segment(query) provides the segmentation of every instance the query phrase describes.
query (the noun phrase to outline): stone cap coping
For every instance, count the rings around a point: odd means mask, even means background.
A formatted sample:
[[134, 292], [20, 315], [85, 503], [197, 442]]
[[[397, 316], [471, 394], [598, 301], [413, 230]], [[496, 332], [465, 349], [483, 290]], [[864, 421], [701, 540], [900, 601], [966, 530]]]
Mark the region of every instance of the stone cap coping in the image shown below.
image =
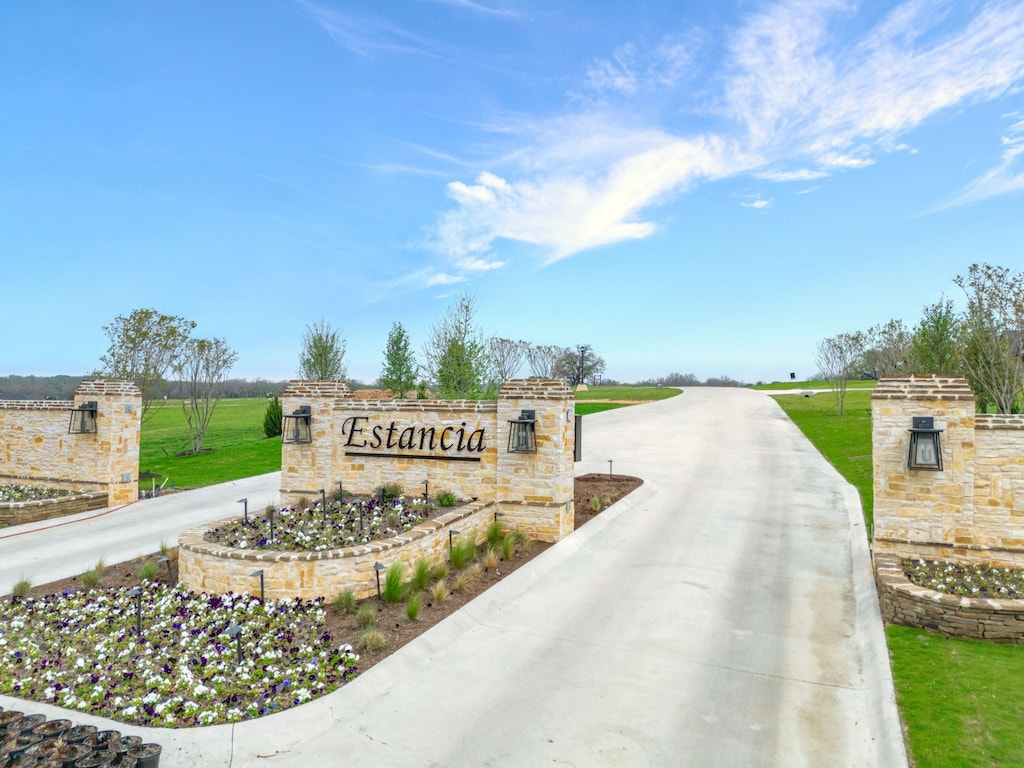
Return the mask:
[[999, 430], [1024, 430], [1024, 415], [1014, 414], [989, 414], [976, 414], [975, 419], [975, 427], [980, 429]]
[[75, 390], [76, 399], [80, 398], [84, 399], [93, 396], [121, 395], [141, 397], [141, 390], [133, 381], [97, 379], [95, 380], [83, 380]]
[[346, 398], [351, 396], [351, 392], [345, 380], [330, 381], [290, 380], [284, 390], [281, 397], [296, 398], [306, 397], [313, 398]]
[[995, 613], [1024, 613], [1024, 599], [986, 598], [975, 598], [949, 594], [916, 585], [908, 579], [903, 570], [900, 556], [884, 553], [875, 553], [875, 567], [877, 576], [880, 582], [896, 591], [911, 595], [917, 599], [930, 601], [939, 605], [968, 609], [988, 611]]
[[574, 393], [564, 380], [560, 379], [531, 378], [527, 379], [512, 379], [504, 382], [499, 391], [499, 398], [508, 399], [533, 399], [570, 400], [574, 398]]
[[354, 411], [377, 412], [384, 410], [388, 412], [447, 413], [472, 411], [470, 412], [488, 414], [497, 412], [497, 400], [435, 400], [399, 399], [391, 400], [369, 399], [339, 399], [334, 402], [333, 411]]
[[0, 409], [13, 410], [69, 410], [75, 406], [74, 401], [53, 401], [23, 400], [0, 400]]
[[428, 520], [394, 537], [363, 544], [340, 548], [317, 551], [260, 550], [233, 548], [206, 541], [203, 537], [208, 530], [238, 519], [238, 515], [201, 525], [183, 532], [178, 539], [179, 547], [193, 552], [231, 559], [250, 560], [256, 562], [286, 562], [337, 559], [386, 551], [434, 533], [475, 514], [494, 504], [492, 501], [478, 500]]
[[928, 376], [893, 377], [880, 379], [871, 394], [871, 399], [900, 399], [942, 401], [975, 401], [975, 396], [966, 378], [958, 376], [947, 376], [932, 375]]

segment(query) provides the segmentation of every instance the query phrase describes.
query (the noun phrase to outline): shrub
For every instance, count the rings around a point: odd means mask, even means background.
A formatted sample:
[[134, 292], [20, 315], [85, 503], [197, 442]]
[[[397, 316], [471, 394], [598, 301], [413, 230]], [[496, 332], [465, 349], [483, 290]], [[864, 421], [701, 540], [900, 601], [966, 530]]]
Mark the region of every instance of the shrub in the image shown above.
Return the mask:
[[360, 650], [371, 653], [378, 653], [384, 651], [388, 646], [388, 639], [383, 633], [375, 629], [368, 629], [360, 634], [357, 644]]
[[355, 617], [357, 626], [362, 629], [367, 629], [376, 625], [378, 612], [376, 607], [371, 603], [367, 603], [360, 606], [356, 611]]
[[453, 507], [457, 501], [454, 493], [447, 491], [439, 493], [436, 497], [436, 500], [441, 507]]
[[450, 557], [452, 567], [458, 570], [463, 568], [477, 556], [476, 545], [472, 538], [458, 536], [452, 543]]
[[428, 588], [431, 576], [431, 567], [429, 561], [422, 556], [416, 563], [410, 582], [411, 588], [417, 592], [422, 591]]
[[419, 593], [415, 593], [407, 602], [405, 608], [405, 612], [408, 619], [412, 621], [417, 620], [421, 606], [421, 598]]
[[383, 495], [385, 502], [393, 501], [403, 496], [403, 488], [401, 484], [397, 483], [389, 483], [383, 486]]
[[338, 593], [332, 600], [332, 606], [334, 610], [340, 613], [347, 614], [353, 612], [356, 607], [356, 599], [353, 590], [349, 588]]
[[268, 438], [275, 437], [282, 434], [282, 422], [283, 414], [281, 405], [278, 396], [274, 395], [265, 412], [263, 423], [263, 431]]
[[404, 564], [400, 561], [396, 561], [387, 569], [381, 595], [385, 602], [393, 603], [402, 600], [406, 592], [406, 586], [404, 582]]

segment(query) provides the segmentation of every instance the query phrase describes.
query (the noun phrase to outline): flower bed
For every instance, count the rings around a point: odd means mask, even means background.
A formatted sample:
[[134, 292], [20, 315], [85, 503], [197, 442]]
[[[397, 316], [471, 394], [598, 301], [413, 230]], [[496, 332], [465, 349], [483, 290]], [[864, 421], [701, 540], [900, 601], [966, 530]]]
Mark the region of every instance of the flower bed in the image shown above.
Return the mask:
[[[124, 589], [86, 593], [71, 592], [38, 599], [29, 598], [0, 604], [0, 692], [139, 725], [174, 727], [233, 722], [297, 705], [333, 690], [357, 674], [357, 657], [348, 645], [337, 645], [324, 627], [325, 612], [322, 601], [289, 600], [261, 602], [258, 598], [229, 594], [215, 596], [144, 581], [139, 597]], [[235, 636], [227, 634], [230, 627], [241, 628]], [[140, 616], [142, 633], [136, 633]]]
[[66, 489], [10, 483], [0, 484], [0, 527], [8, 525], [17, 525], [102, 508], [108, 504], [108, 494], [104, 491], [77, 491]]
[[974, 595], [973, 586], [951, 588], [952, 583], [944, 580], [953, 576], [942, 567], [936, 569], [945, 586], [942, 591], [913, 583], [909, 578], [899, 557], [890, 554], [874, 553], [875, 569], [882, 616], [887, 623], [929, 629], [951, 637], [961, 637], [998, 642], [1024, 643], [1024, 599], [1013, 599], [986, 597], [972, 597], [948, 593], [966, 589]]
[[14, 484], [0, 484], [0, 503], [32, 501], [46, 499], [56, 499], [61, 497], [73, 495], [73, 491], [55, 488]]
[[430, 508], [419, 499], [408, 501], [401, 497], [384, 502], [374, 499], [343, 504], [333, 503], [323, 507], [318, 502], [307, 508], [290, 507], [282, 508], [271, 519], [263, 516], [249, 516], [248, 520], [234, 519], [206, 531], [204, 540], [234, 549], [292, 551], [321, 551], [369, 543], [375, 540], [393, 537], [410, 530], [428, 518]]

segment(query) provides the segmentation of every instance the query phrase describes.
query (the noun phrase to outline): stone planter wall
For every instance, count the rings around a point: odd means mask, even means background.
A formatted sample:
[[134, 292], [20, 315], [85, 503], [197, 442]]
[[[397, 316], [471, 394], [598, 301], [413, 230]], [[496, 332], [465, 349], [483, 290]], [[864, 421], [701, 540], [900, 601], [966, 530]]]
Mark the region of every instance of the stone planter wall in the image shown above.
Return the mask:
[[398, 560], [410, 568], [423, 556], [433, 565], [448, 559], [449, 529], [459, 530], [461, 536], [473, 536], [477, 542], [483, 541], [487, 528], [495, 518], [496, 505], [480, 500], [440, 515], [397, 537], [359, 546], [316, 552], [295, 552], [234, 549], [205, 541], [204, 532], [228, 521], [223, 520], [186, 531], [179, 538], [179, 580], [197, 592], [259, 594], [259, 578], [251, 575], [256, 570], [264, 571], [264, 595], [268, 599], [332, 597], [350, 587], [357, 598], [371, 597], [377, 594], [375, 562], [387, 567]]
[[0, 503], [0, 525], [5, 526], [18, 525], [107, 507], [108, 495], [105, 491], [95, 491], [53, 499], [45, 499], [20, 502]]
[[[0, 477], [7, 481], [30, 485], [49, 485], [77, 490], [104, 490], [107, 495], [106, 507], [127, 504], [138, 499], [138, 471], [141, 417], [141, 393], [134, 383], [121, 381], [86, 380], [77, 387], [73, 401], [0, 401]], [[72, 434], [68, 431], [71, 409], [90, 401], [97, 402], [96, 433]]]
[[932, 630], [948, 637], [959, 637], [1006, 643], [1024, 643], [1024, 600], [983, 599], [950, 595], [915, 585], [906, 578], [898, 555], [877, 553], [873, 556], [882, 616], [887, 623]]

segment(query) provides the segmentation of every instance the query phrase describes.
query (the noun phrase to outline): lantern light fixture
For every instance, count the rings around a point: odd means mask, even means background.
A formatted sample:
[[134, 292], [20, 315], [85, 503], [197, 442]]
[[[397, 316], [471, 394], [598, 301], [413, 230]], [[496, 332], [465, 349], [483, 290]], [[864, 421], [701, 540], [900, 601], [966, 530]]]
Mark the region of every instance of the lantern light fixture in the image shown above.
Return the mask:
[[507, 453], [535, 453], [537, 449], [535, 428], [536, 420], [536, 410], [521, 410], [520, 417], [509, 421], [509, 433]]
[[98, 405], [97, 401], [87, 401], [71, 409], [68, 434], [80, 434], [97, 433], [97, 428], [96, 422], [98, 409]]
[[910, 440], [908, 456], [908, 468], [912, 470], [943, 471], [940, 433], [943, 431], [934, 427], [934, 417], [913, 417], [910, 431]]
[[283, 443], [308, 443], [312, 442], [311, 429], [311, 406], [303, 405], [290, 414], [282, 416], [282, 429]]

